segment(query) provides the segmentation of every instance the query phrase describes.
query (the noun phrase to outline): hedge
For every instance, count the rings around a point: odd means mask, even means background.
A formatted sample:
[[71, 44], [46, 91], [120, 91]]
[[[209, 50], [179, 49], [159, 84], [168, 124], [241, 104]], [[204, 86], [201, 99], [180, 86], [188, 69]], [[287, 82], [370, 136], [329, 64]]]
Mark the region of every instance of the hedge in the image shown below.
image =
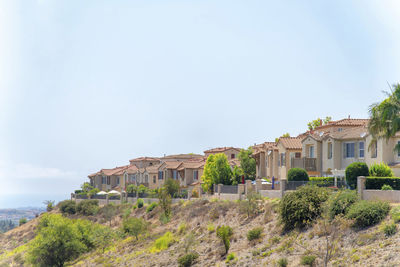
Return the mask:
[[400, 190], [400, 177], [367, 177], [366, 180], [366, 189], [372, 189], [381, 190], [382, 186], [385, 185], [389, 185], [395, 190]]
[[[325, 182], [329, 183], [334, 182], [334, 179], [336, 178], [332, 177], [309, 177], [309, 181], [316, 182]], [[339, 177], [338, 180], [340, 180]]]

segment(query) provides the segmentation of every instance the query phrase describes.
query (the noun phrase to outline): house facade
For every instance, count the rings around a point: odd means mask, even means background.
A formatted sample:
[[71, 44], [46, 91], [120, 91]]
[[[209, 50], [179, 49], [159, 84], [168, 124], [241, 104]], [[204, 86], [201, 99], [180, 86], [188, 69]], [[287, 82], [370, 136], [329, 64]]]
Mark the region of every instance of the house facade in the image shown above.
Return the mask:
[[207, 159], [209, 155], [213, 154], [224, 153], [227, 157], [228, 160], [237, 159], [238, 157], [238, 155], [241, 149], [240, 148], [230, 147], [217, 147], [219, 148], [215, 148], [204, 151], [205, 156]]

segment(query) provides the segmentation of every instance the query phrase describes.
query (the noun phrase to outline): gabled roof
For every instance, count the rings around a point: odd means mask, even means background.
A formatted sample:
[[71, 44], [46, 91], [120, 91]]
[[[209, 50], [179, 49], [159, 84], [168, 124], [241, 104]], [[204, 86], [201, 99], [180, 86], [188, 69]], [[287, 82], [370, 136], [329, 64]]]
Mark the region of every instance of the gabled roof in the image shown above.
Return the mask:
[[369, 119], [357, 119], [345, 118], [347, 119], [342, 119], [337, 121], [333, 121], [329, 122], [326, 124], [315, 128], [315, 130], [320, 130], [334, 126], [367, 126], [369, 122]]
[[222, 153], [228, 150], [232, 150], [231, 149], [235, 150], [240, 151], [240, 148], [230, 147], [216, 147], [218, 148], [214, 148], [207, 150], [205, 150], [204, 153]]
[[344, 140], [357, 139], [361, 139], [365, 138], [368, 134], [368, 130], [366, 127], [362, 126], [363, 127], [358, 127], [346, 129], [344, 129], [341, 131], [330, 132], [325, 135], [324, 138], [326, 138], [330, 137], [337, 140]]
[[236, 166], [240, 167], [240, 160], [238, 159], [232, 159], [228, 161], [230, 166], [232, 166], [232, 167]]
[[302, 142], [301, 144], [302, 139], [297, 137], [280, 137], [278, 143], [281, 143], [283, 147], [289, 150], [301, 150], [302, 148]]
[[138, 158], [137, 158], [129, 160], [130, 162], [134, 162], [149, 161], [158, 161], [161, 159], [154, 157], [140, 157]]
[[160, 159], [164, 161], [177, 159], [186, 160], [200, 158], [204, 157], [203, 155], [190, 153], [191, 154], [184, 154], [168, 155], [161, 158]]
[[176, 169], [184, 162], [180, 161], [167, 161], [163, 162], [160, 166], [160, 167], [162, 166], [166, 168], [167, 169]]
[[274, 142], [265, 142], [260, 144], [252, 146], [253, 154], [254, 155], [256, 155], [263, 151], [265, 152], [269, 150], [273, 150], [277, 149], [276, 143]]
[[146, 169], [148, 173], [158, 173], [159, 169], [159, 168], [162, 164], [161, 163], [156, 165], [146, 167], [145, 169]]
[[136, 165], [131, 165], [125, 170], [127, 174], [133, 174], [137, 173], [138, 169]]
[[124, 170], [128, 168], [130, 166], [128, 165], [124, 166], [116, 167], [112, 169], [101, 169], [101, 172], [100, 170], [99, 174], [103, 174], [107, 176], [116, 175], [120, 175], [119, 173]]

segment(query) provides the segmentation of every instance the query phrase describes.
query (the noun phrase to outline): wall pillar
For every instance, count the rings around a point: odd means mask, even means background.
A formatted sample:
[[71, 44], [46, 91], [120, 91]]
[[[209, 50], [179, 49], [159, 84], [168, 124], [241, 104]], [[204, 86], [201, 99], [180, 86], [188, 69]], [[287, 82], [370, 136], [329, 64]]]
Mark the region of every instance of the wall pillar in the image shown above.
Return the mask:
[[245, 191], [245, 184], [238, 184], [238, 199], [241, 200], [242, 196]]
[[258, 194], [261, 189], [262, 191], [262, 183], [261, 179], [256, 179], [256, 191]]
[[286, 190], [286, 186], [287, 180], [285, 179], [281, 179], [280, 182], [280, 198], [283, 198], [284, 194]]
[[245, 191], [246, 197], [249, 193], [249, 192], [253, 190], [252, 185], [252, 181], [250, 180], [245, 180]]
[[264, 152], [260, 152], [260, 178], [266, 177], [267, 176], [266, 173], [266, 153]]
[[335, 175], [334, 180], [334, 186], [337, 187], [337, 177]]
[[366, 177], [362, 176], [358, 176], [357, 179], [357, 192], [361, 200], [363, 199], [363, 192], [366, 188], [365, 184], [366, 180]]
[[109, 203], [109, 195], [107, 193], [106, 198], [106, 205], [110, 204]]
[[221, 193], [222, 189], [222, 184], [218, 184], [218, 197]]

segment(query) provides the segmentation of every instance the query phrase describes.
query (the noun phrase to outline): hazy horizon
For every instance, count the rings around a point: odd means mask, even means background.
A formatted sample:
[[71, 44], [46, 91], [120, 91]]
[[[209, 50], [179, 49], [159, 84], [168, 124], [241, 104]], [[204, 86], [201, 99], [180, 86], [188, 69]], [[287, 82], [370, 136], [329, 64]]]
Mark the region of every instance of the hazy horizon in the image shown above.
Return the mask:
[[161, 156], [165, 154], [200, 153], [209, 148], [221, 146], [245, 147], [274, 139], [287, 132], [294, 136], [307, 129], [307, 122], [320, 117], [330, 116], [335, 120], [345, 118], [367, 118], [369, 105], [384, 98], [383, 90], [389, 90], [388, 84], [399, 82], [400, 56], [398, 49], [400, 45], [400, 4], [396, 1], [337, 1], [333, 2], [253, 1], [79, 1], [17, 0], [0, 2], [0, 171], [0, 207], [43, 206], [43, 200], [64, 200], [87, 179], [87, 175], [102, 169], [128, 164], [129, 159], [142, 156]]

